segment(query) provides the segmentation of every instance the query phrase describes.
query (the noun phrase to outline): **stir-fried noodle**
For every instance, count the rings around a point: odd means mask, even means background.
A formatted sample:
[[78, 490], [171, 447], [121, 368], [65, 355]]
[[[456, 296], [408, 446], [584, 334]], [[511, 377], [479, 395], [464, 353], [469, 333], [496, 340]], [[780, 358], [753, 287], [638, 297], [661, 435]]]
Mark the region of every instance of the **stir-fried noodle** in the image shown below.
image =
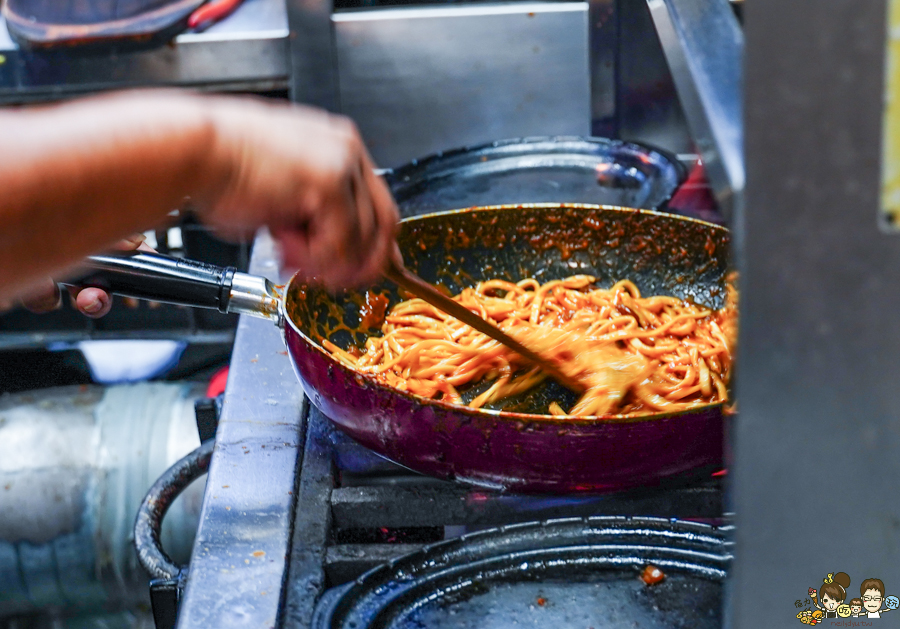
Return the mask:
[[[540, 284], [532, 278], [515, 283], [494, 279], [464, 290], [454, 299], [502, 329], [525, 345], [558, 363], [560, 369], [585, 385], [586, 391], [572, 409], [564, 410], [555, 402], [548, 407], [549, 414], [586, 416], [677, 411], [704, 404], [726, 402], [737, 320], [736, 291], [729, 281], [727, 305], [715, 311], [671, 296], [642, 297], [633, 282], [624, 279], [608, 289], [590, 289], [596, 278], [580, 275]], [[485, 378], [494, 383], [467, 405], [476, 408], [525, 391], [548, 377], [511, 350], [421, 300], [413, 299], [396, 304], [389, 312], [382, 327], [383, 336], [368, 338], [364, 352], [347, 352], [325, 340], [325, 346], [342, 362], [393, 387], [427, 397], [463, 404], [458, 388]]]

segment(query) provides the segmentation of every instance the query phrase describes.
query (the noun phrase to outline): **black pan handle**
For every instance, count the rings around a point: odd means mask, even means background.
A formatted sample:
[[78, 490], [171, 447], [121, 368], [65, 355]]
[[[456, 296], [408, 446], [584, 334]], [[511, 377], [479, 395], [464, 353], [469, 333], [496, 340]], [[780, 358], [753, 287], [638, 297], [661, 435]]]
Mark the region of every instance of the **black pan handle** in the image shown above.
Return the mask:
[[239, 272], [233, 267], [221, 267], [197, 261], [177, 258], [154, 253], [128, 252], [88, 257], [82, 267], [82, 272], [77, 278], [63, 282], [71, 286], [100, 288], [112, 294], [193, 307], [215, 309], [225, 313], [241, 313], [279, 321], [279, 305], [281, 297], [273, 284], [265, 278]]
[[211, 439], [181, 459], [164, 472], [148, 491], [139, 508], [134, 525], [134, 543], [140, 563], [152, 578], [175, 579], [184, 568], [175, 563], [163, 550], [161, 544], [161, 536], [162, 522], [170, 506], [188, 485], [207, 472], [216, 441]]

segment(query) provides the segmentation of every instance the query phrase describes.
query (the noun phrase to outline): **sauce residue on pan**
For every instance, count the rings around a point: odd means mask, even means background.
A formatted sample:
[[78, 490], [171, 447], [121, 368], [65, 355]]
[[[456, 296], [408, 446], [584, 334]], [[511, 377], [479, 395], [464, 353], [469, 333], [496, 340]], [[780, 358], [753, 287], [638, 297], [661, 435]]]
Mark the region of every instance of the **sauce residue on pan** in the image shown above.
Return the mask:
[[362, 327], [372, 329], [377, 329], [381, 327], [385, 320], [386, 311], [389, 304], [389, 300], [385, 295], [371, 291], [367, 291], [365, 295], [365, 299], [360, 308], [360, 320]]

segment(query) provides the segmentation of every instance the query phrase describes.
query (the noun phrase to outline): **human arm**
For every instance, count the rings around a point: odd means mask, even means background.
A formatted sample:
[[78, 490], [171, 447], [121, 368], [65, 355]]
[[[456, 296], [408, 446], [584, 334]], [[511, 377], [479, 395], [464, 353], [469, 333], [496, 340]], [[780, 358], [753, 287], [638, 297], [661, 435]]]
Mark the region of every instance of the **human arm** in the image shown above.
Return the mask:
[[204, 97], [168, 91], [146, 91], [97, 97], [62, 105], [19, 111], [0, 111], [0, 279], [0, 300], [21, 296], [43, 278], [61, 272], [83, 256], [112, 247], [122, 237], [164, 224], [169, 212], [189, 197], [202, 220], [226, 235], [241, 235], [267, 224], [281, 245], [285, 264], [332, 287], [369, 282], [378, 276], [392, 248], [397, 212], [386, 185], [374, 175], [372, 163], [352, 122], [320, 111], [251, 99]]

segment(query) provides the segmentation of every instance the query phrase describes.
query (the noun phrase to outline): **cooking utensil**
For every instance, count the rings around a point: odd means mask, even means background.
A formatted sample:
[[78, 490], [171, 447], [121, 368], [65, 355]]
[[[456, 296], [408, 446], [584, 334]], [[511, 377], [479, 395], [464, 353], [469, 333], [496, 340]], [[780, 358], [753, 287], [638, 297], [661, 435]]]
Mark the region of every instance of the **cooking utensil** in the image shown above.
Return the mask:
[[[94, 263], [109, 272], [86, 277], [81, 283], [137, 297], [246, 313], [277, 320], [282, 326], [291, 360], [311, 401], [342, 430], [378, 453], [415, 470], [443, 478], [453, 478], [484, 486], [533, 492], [610, 491], [682, 477], [708, 474], [723, 465], [724, 423], [721, 405], [704, 405], [684, 412], [603, 418], [558, 418], [544, 414], [550, 401], [574, 402], [572, 394], [551, 380], [524, 395], [490, 408], [472, 409], [390, 388], [345, 366], [321, 346], [324, 338], [345, 349], [352, 344], [360, 345], [381, 326], [361, 313], [366, 296], [354, 290], [338, 297], [293, 278], [280, 299], [269, 281], [230, 270], [181, 261], [167, 263], [160, 280], [148, 254], [95, 257]], [[691, 219], [648, 211], [585, 205], [539, 204], [468, 209], [403, 220], [398, 240], [408, 267], [429, 283], [440, 284], [454, 292], [488, 278], [548, 280], [581, 273], [593, 274], [601, 286], [628, 277], [645, 295], [666, 294], [693, 300], [715, 309], [725, 304], [729, 235], [725, 228]], [[395, 303], [401, 299], [395, 285], [385, 282], [369, 289]], [[472, 398], [480, 391], [477, 385], [461, 393]], [[130, 260], [143, 261], [135, 277]]]
[[116, 46], [118, 50], [144, 49], [165, 43], [183, 30], [186, 19], [205, 0], [110, 0], [102, 2], [75, 0], [55, 0], [51, 2], [40, 0], [8, 0], [0, 5], [0, 13], [12, 38], [23, 48], [46, 49], [61, 47], [76, 47]]
[[548, 359], [531, 350], [492, 324], [467, 309], [457, 302], [441, 293], [432, 286], [392, 260], [384, 275], [389, 279], [412, 294], [511, 349], [537, 366], [571, 390], [581, 394], [585, 389], [584, 385], [563, 373]]
[[196, 9], [189, 17], [187, 23], [188, 28], [197, 31], [205, 30], [214, 23], [223, 19], [236, 10], [243, 0], [211, 0]]

